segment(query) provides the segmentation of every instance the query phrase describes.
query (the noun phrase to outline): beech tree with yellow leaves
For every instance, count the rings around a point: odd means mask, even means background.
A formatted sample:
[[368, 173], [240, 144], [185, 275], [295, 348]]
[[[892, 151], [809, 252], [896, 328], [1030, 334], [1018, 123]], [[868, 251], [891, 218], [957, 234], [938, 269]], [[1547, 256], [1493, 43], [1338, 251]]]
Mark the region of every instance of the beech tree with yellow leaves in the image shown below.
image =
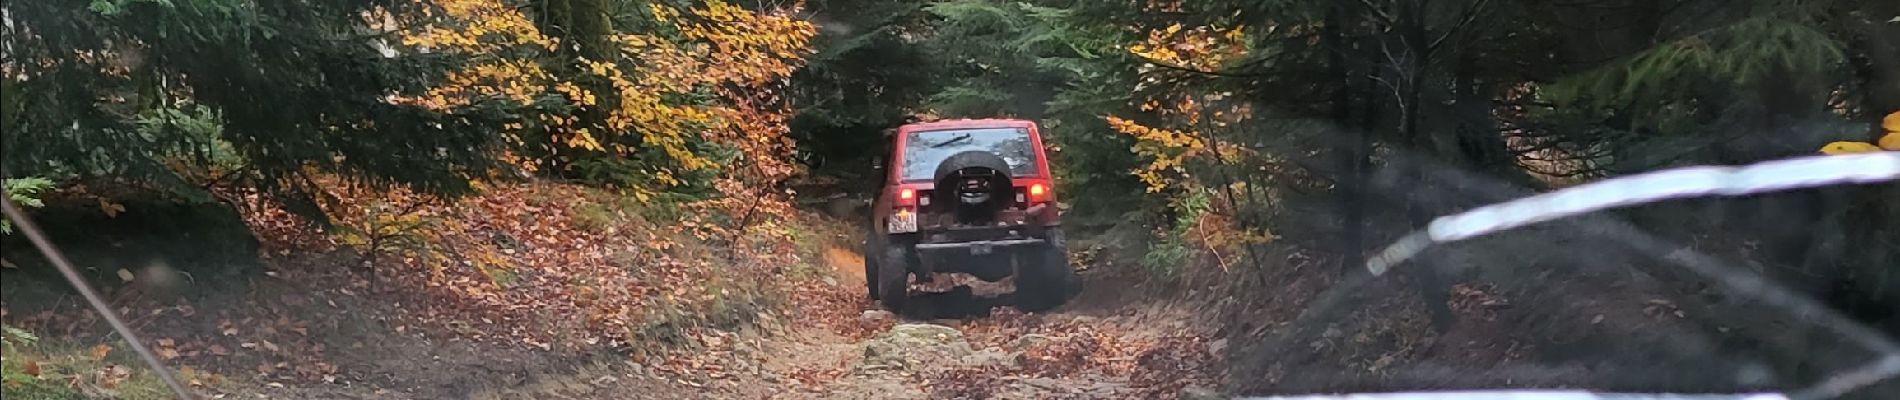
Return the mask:
[[[542, 172], [586, 176], [613, 175], [608, 179], [649, 191], [687, 184], [687, 177], [726, 174], [764, 182], [781, 179], [793, 172], [783, 121], [788, 110], [777, 95], [786, 79], [801, 63], [816, 28], [782, 10], [753, 11], [719, 0], [684, 9], [658, 3], [646, 5], [649, 22], [665, 28], [654, 32], [601, 32], [603, 11], [592, 1], [551, 1], [540, 25], [523, 11], [498, 0], [434, 0], [442, 14], [424, 17], [428, 27], [403, 33], [401, 41], [412, 54], [456, 53], [479, 60], [425, 93], [396, 100], [447, 111], [496, 105], [520, 109], [518, 120], [505, 125], [504, 136], [523, 169], [553, 165], [564, 170]], [[737, 164], [748, 168], [726, 170]]]

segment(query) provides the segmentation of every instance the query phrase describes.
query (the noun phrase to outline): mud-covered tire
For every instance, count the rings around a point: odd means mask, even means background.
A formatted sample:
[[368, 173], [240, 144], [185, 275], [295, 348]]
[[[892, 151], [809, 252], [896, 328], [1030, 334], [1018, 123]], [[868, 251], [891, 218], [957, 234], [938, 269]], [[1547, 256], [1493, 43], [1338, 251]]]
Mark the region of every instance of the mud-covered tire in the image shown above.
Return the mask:
[[895, 313], [902, 313], [908, 296], [909, 280], [910, 271], [909, 266], [912, 261], [911, 250], [904, 245], [883, 244], [878, 255], [876, 279], [870, 281], [875, 282], [876, 299], [887, 309]]
[[1074, 270], [1069, 266], [1065, 238], [1060, 228], [1051, 228], [1047, 236], [1047, 243], [1036, 248], [1021, 256], [1016, 284], [1015, 300], [1017, 309], [1028, 312], [1046, 311], [1060, 306], [1070, 299], [1074, 293], [1076, 277]]
[[875, 242], [867, 239], [866, 243], [861, 253], [863, 256], [863, 274], [868, 296], [871, 300], [878, 300], [880, 296], [878, 282], [878, 278], [879, 268], [876, 260], [879, 258], [874, 250], [879, 246]]

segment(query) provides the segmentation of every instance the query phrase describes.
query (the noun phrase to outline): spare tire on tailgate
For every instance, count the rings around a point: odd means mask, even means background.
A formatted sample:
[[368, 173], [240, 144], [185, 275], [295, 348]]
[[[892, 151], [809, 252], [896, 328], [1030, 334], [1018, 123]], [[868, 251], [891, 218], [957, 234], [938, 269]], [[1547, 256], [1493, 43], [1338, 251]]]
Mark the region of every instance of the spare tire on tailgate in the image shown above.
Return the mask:
[[935, 187], [932, 202], [935, 209], [954, 212], [958, 222], [967, 224], [985, 222], [1010, 205], [1014, 200], [1010, 166], [1001, 156], [985, 151], [966, 151], [951, 155], [938, 164], [934, 174]]

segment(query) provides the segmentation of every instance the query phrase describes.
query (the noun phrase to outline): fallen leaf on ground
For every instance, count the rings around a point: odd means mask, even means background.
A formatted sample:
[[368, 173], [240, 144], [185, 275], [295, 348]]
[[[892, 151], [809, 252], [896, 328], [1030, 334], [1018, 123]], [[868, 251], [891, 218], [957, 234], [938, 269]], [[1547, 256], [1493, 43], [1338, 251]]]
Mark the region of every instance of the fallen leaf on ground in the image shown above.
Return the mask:
[[90, 355], [93, 360], [102, 360], [111, 352], [112, 348], [109, 345], [101, 344], [93, 347], [90, 352]]

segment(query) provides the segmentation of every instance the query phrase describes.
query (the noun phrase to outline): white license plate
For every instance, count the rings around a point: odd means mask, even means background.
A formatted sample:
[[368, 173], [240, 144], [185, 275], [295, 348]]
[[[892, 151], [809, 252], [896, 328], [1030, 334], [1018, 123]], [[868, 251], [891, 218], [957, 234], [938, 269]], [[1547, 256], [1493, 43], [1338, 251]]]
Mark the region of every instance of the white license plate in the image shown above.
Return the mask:
[[887, 228], [888, 233], [909, 233], [917, 231], [917, 214], [908, 210], [901, 210], [889, 217]]

